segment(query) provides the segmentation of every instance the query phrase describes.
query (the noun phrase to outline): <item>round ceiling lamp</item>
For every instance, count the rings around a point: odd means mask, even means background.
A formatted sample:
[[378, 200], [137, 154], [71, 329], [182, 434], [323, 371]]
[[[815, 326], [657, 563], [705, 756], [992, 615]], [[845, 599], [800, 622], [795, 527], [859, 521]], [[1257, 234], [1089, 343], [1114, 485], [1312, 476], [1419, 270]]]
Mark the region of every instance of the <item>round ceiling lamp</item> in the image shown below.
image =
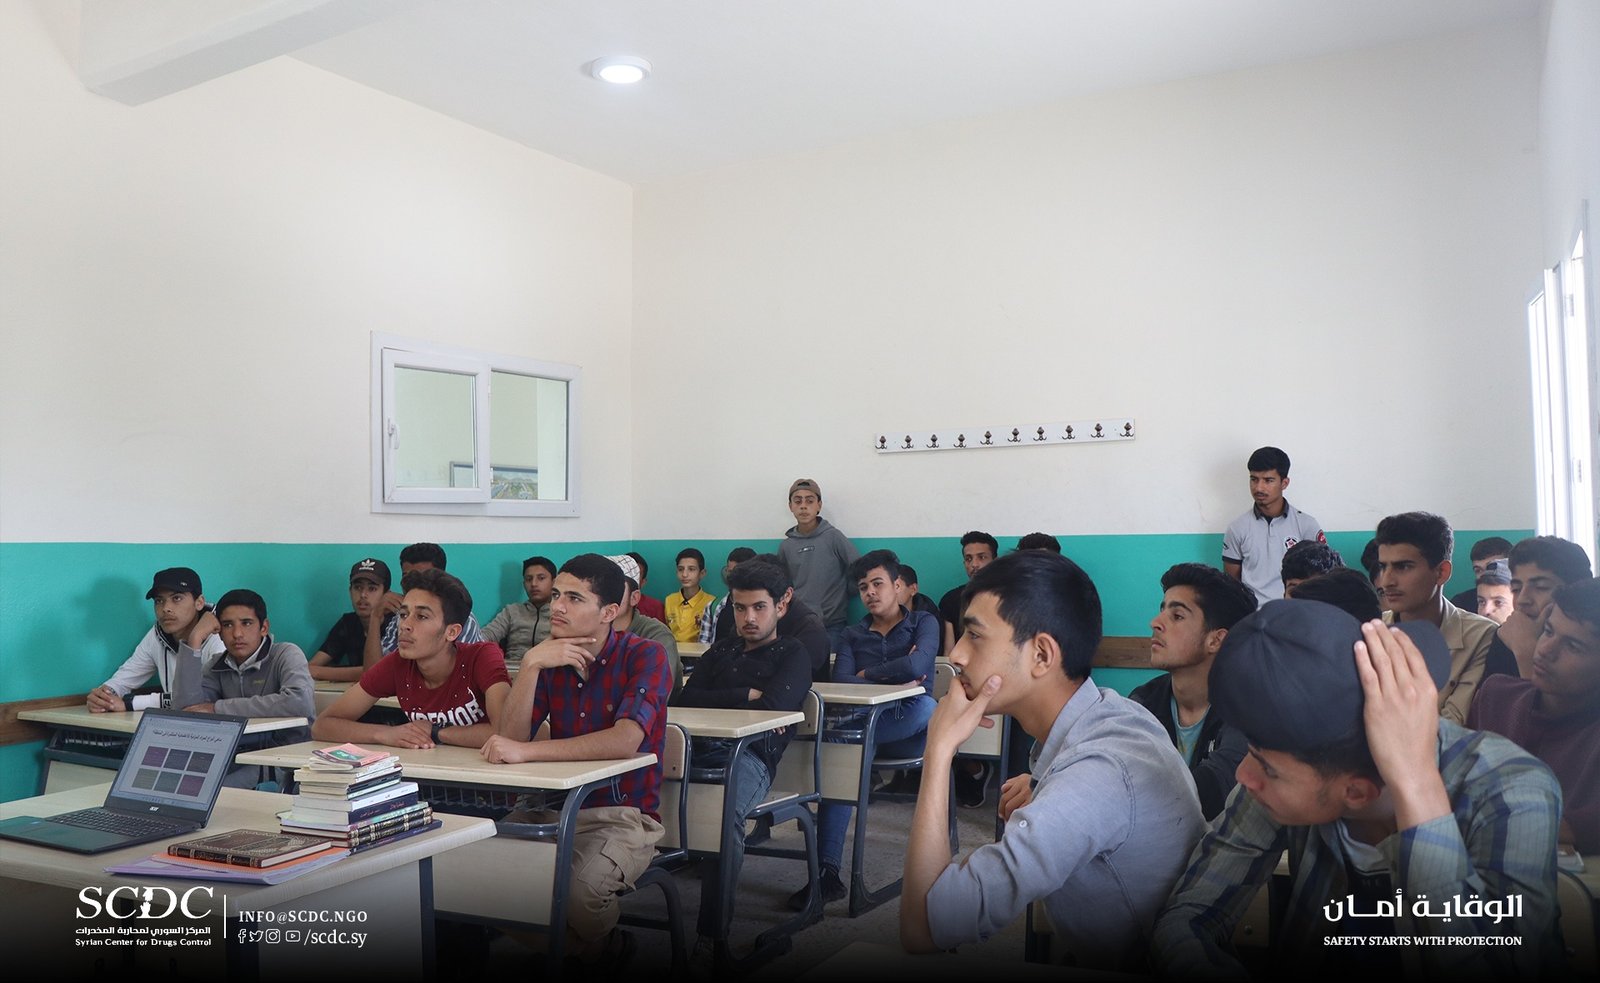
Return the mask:
[[623, 85], [637, 83], [649, 76], [651, 64], [645, 59], [633, 56], [610, 56], [593, 61], [590, 66], [590, 74], [595, 78], [609, 83]]

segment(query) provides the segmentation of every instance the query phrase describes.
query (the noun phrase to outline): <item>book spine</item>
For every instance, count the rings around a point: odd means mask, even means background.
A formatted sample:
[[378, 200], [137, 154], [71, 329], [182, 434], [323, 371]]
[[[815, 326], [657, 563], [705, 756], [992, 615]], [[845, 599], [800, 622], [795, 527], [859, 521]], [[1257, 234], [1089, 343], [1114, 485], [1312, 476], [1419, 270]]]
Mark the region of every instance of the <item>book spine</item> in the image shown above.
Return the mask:
[[352, 810], [331, 810], [326, 808], [306, 807], [297, 801], [291, 811], [291, 819], [313, 822], [342, 823], [353, 825], [399, 808], [416, 804], [418, 800], [417, 792], [413, 791], [403, 796]]
[[431, 812], [423, 812], [415, 815], [401, 822], [371, 828], [351, 833], [348, 839], [348, 845], [352, 847], [367, 844], [387, 838], [395, 834], [430, 824], [434, 821]]
[[353, 854], [366, 850], [389, 844], [394, 841], [427, 832], [442, 826], [442, 820], [434, 819], [427, 824], [399, 832], [383, 839], [350, 847], [348, 853]]
[[166, 851], [171, 855], [238, 866], [259, 868], [263, 865], [258, 858], [243, 854], [237, 854], [226, 851], [219, 851], [180, 845], [172, 845]]

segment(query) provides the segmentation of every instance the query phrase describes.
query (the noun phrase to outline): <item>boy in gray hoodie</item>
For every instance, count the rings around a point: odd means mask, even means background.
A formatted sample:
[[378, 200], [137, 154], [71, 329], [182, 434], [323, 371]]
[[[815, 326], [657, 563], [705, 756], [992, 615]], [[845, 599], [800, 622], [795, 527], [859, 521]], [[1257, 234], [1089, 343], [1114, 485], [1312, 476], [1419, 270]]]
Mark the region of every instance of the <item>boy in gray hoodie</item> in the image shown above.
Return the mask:
[[788, 497], [789, 508], [798, 523], [787, 531], [779, 551], [794, 584], [794, 596], [821, 614], [836, 651], [838, 637], [845, 628], [848, 597], [847, 570], [860, 554], [848, 537], [820, 516], [821, 500], [820, 486], [813, 479], [799, 478], [791, 484]]

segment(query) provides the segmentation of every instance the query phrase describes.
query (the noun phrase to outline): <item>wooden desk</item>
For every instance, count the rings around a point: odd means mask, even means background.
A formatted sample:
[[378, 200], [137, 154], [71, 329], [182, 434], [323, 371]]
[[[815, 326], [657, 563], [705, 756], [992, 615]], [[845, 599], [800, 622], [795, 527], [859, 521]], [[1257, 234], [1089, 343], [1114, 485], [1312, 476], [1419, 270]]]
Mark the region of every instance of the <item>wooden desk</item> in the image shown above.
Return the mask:
[[[105, 873], [106, 866], [135, 862], [195, 833], [89, 857], [8, 840], [0, 851], [0, 886], [7, 899], [8, 918], [0, 921], [0, 952], [47, 975], [75, 978], [100, 959], [130, 979], [180, 968], [184, 977], [297, 979], [431, 976], [434, 963], [432, 865], [435, 855], [493, 836], [493, 823], [480, 819], [441, 815], [442, 828], [368, 850], [274, 886], [177, 879], [132, 877]], [[276, 814], [291, 805], [288, 795], [224, 788], [206, 831], [215, 833], [237, 828], [277, 829]], [[166, 947], [149, 944], [112, 948], [79, 946], [80, 927], [134, 927], [194, 925], [207, 929], [203, 944]], [[168, 888], [180, 896], [196, 887], [189, 910], [200, 918], [78, 918], [85, 903], [79, 892], [92, 887], [97, 901], [119, 887], [118, 906], [134, 910], [145, 899], [159, 912], [169, 903], [165, 893], [144, 894], [145, 887]], [[55, 814], [102, 803], [110, 786], [102, 785], [0, 804], [0, 817]], [[311, 939], [311, 933], [344, 932], [343, 938]], [[298, 943], [286, 939], [291, 930], [299, 935]]]
[[[490, 764], [482, 758], [478, 749], [443, 746], [428, 750], [385, 748], [399, 757], [406, 780], [430, 782], [456, 789], [510, 791], [554, 790], [568, 792], [552, 840], [505, 835], [509, 830], [443, 857], [435, 872], [435, 906], [440, 912], [470, 920], [548, 929], [550, 964], [560, 967], [565, 942], [565, 914], [577, 811], [590, 794], [616, 776], [658, 763], [655, 754], [639, 754], [629, 758], [597, 761]], [[239, 763], [287, 767], [303, 766], [312, 749], [328, 746], [326, 742], [309, 742], [238, 754]]]
[[812, 690], [818, 693], [827, 705], [846, 705], [875, 706], [914, 696], [926, 692], [921, 683], [893, 684], [819, 683], [812, 684]]
[[704, 654], [710, 646], [707, 643], [695, 642], [678, 642], [677, 647], [680, 658], [696, 658]]
[[[39, 795], [88, 786], [106, 784], [120, 765], [132, 735], [143, 715], [143, 711], [96, 713], [83, 706], [25, 710], [18, 713], [18, 718], [46, 725], [52, 732], [43, 752], [44, 762], [37, 788]], [[249, 719], [243, 734], [249, 736], [308, 726], [310, 721], [303, 717], [260, 717]]]
[[[320, 715], [352, 686], [356, 685], [356, 681], [315, 680], [314, 685], [314, 706], [316, 714]], [[399, 703], [396, 697], [384, 697], [377, 700], [375, 706], [393, 709], [399, 709]]]
[[671, 706], [668, 712], [668, 723], [679, 724], [692, 737], [736, 739], [761, 734], [778, 728], [802, 723], [805, 715], [798, 711], [776, 711], [700, 708]]

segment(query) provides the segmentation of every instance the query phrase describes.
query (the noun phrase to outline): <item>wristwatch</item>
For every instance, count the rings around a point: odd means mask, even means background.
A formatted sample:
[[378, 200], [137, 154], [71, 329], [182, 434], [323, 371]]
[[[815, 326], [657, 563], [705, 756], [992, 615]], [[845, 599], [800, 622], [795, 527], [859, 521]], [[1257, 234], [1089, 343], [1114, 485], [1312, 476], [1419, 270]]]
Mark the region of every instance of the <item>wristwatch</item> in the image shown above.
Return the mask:
[[436, 745], [441, 743], [440, 737], [443, 724], [436, 722], [432, 724], [430, 740]]

